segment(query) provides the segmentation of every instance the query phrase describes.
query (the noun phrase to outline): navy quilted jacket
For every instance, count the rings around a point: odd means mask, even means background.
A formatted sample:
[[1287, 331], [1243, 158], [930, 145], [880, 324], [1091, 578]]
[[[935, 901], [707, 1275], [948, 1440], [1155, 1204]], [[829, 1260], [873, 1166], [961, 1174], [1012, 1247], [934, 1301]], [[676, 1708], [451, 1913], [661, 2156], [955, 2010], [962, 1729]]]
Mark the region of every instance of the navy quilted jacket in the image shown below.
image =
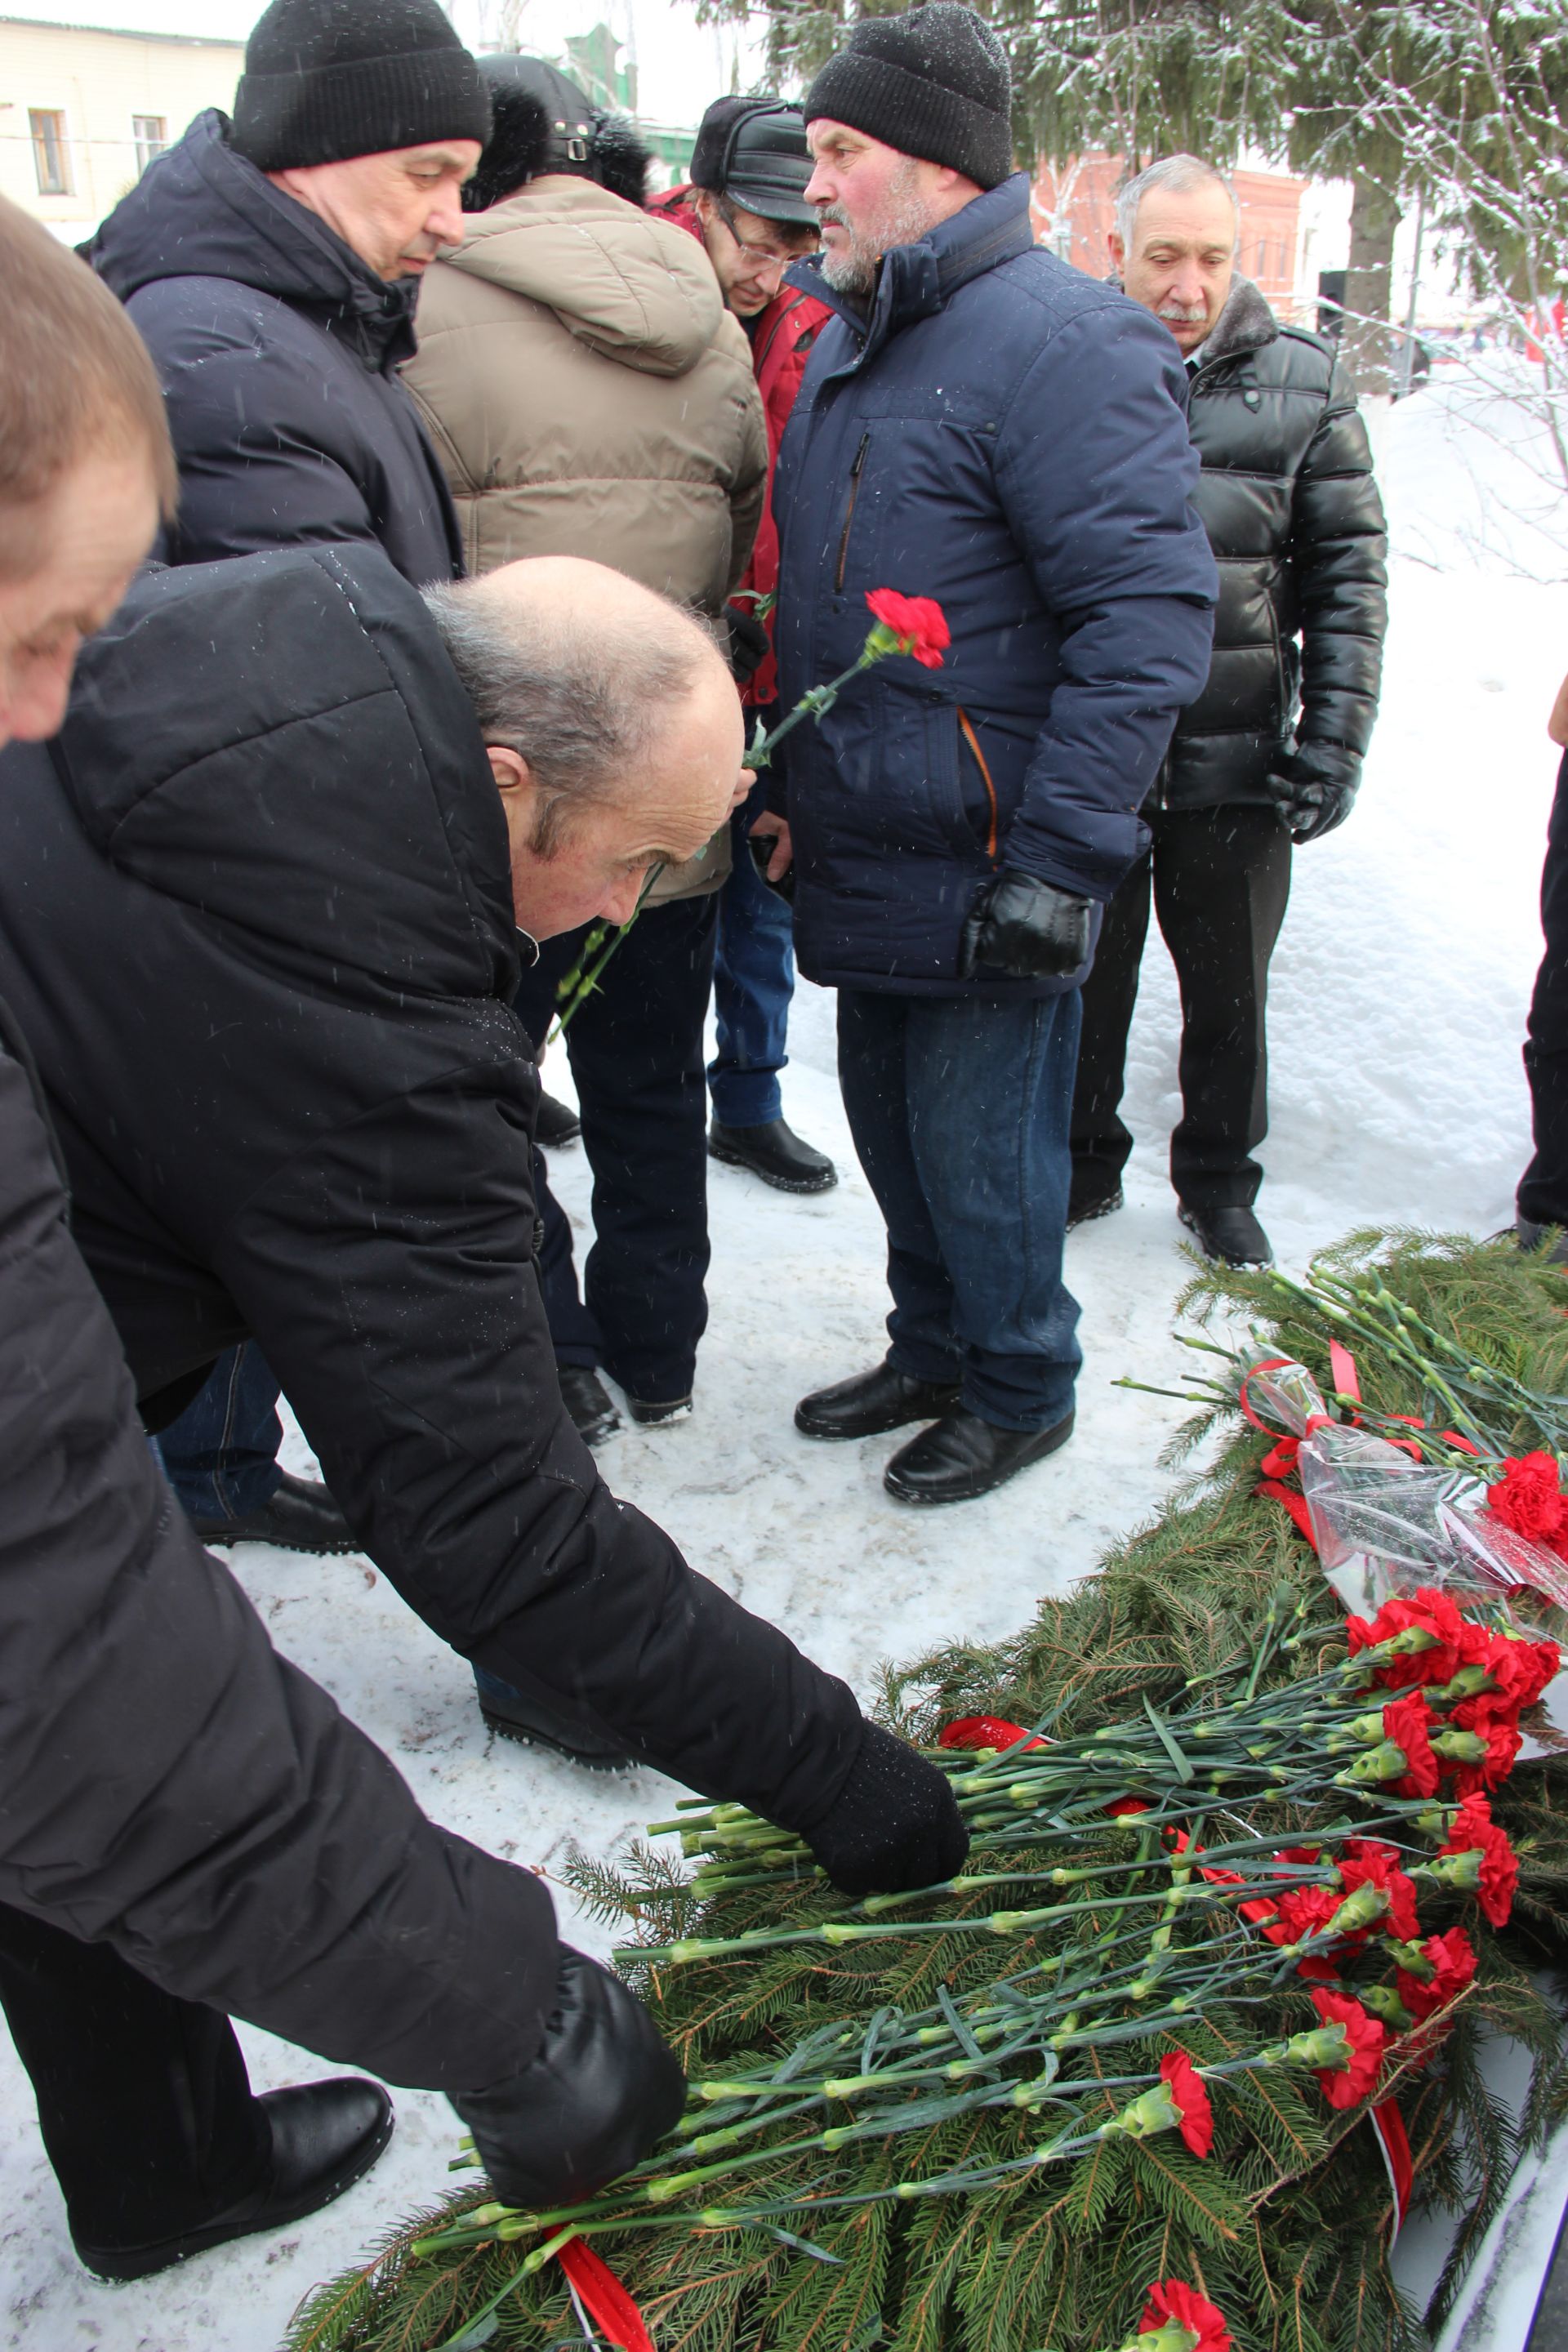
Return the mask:
[[1003, 862], [1099, 901], [1109, 898], [1143, 844], [1138, 812], [1165, 751], [1177, 710], [1201, 692], [1208, 671], [1217, 576], [1190, 499], [1199, 473], [1186, 427], [1183, 363], [1172, 337], [1145, 310], [1032, 243], [1026, 178], [1016, 174], [884, 262], [868, 319], [805, 263], [791, 274], [838, 312], [819, 335], [782, 450], [774, 497], [783, 539], [777, 636], [784, 706], [853, 662], [869, 625], [865, 593], [882, 585], [942, 603], [953, 639], [941, 671], [894, 656], [852, 684], [822, 725], [802, 725], [781, 749], [781, 770], [796, 851], [795, 942], [802, 969], [816, 982], [910, 994], [1052, 992], [1081, 980], [961, 982], [956, 967], [963, 919], [977, 888]]

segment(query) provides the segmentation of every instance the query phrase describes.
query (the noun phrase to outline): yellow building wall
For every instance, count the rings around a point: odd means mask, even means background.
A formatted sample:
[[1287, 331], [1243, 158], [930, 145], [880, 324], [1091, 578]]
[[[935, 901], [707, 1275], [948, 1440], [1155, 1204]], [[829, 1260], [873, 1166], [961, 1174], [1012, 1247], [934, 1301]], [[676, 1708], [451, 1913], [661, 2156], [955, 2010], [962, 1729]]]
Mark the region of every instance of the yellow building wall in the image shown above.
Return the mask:
[[[197, 113], [213, 105], [229, 110], [243, 60], [243, 45], [34, 23], [0, 16], [0, 192], [71, 244], [89, 235], [139, 176], [132, 119], [138, 115], [163, 117], [172, 144]], [[40, 194], [29, 121], [30, 110], [64, 114], [68, 194]]]

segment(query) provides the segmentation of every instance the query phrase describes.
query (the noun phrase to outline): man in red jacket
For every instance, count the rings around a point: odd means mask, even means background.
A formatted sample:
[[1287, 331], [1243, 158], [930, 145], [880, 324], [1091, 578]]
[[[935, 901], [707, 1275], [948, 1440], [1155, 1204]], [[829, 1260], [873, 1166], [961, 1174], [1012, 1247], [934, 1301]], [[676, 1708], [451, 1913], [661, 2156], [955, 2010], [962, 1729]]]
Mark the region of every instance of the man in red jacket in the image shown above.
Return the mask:
[[[728, 306], [748, 332], [766, 416], [770, 460], [769, 490], [749, 568], [728, 616], [747, 709], [772, 724], [777, 688], [768, 615], [778, 579], [779, 544], [771, 505], [772, 470], [816, 335], [832, 312], [814, 297], [782, 283], [784, 268], [817, 246], [817, 214], [803, 194], [813, 166], [799, 110], [772, 99], [726, 96], [706, 110], [693, 153], [691, 184], [655, 199], [650, 210], [695, 235], [705, 247]], [[746, 845], [750, 827], [764, 803], [762, 782], [733, 819], [733, 870], [721, 895], [714, 985], [718, 1051], [708, 1073], [713, 1109], [709, 1148], [714, 1160], [749, 1170], [777, 1189], [801, 1193], [826, 1191], [837, 1181], [832, 1161], [795, 1134], [783, 1117], [778, 1073], [784, 1065], [794, 965], [788, 905], [759, 877]]]

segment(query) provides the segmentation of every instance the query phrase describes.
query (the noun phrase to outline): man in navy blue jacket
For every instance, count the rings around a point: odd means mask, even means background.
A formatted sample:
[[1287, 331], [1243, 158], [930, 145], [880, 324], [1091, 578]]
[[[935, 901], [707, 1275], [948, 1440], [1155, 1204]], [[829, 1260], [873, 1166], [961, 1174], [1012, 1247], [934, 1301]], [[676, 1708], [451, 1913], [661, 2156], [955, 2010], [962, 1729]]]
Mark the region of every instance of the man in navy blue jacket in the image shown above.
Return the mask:
[[1216, 572], [1189, 499], [1198, 477], [1187, 434], [1180, 355], [1145, 311], [1033, 245], [1026, 177], [1011, 172], [1008, 68], [995, 35], [968, 8], [938, 0], [905, 16], [861, 22], [805, 99], [825, 253], [791, 273], [838, 312], [819, 336], [783, 447], [774, 498], [783, 532], [777, 636], [784, 704], [853, 662], [868, 627], [866, 593], [882, 586], [940, 602], [952, 637], [940, 669], [896, 656], [854, 684], [821, 725], [795, 732], [783, 768], [784, 798], [758, 826], [779, 835], [772, 875], [795, 863], [796, 955], [809, 978], [839, 989], [840, 1076], [856, 1147], [889, 1226], [889, 1349], [882, 1365], [802, 1401], [795, 1423], [807, 1436], [849, 1439], [928, 1422], [888, 1465], [888, 1489], [910, 1503], [957, 1501], [985, 1493], [1063, 1443], [1072, 1429], [1078, 1310], [1061, 1278], [1079, 1003], [1103, 905], [1144, 845], [1138, 814], [1181, 708], [1201, 692], [1209, 666]]

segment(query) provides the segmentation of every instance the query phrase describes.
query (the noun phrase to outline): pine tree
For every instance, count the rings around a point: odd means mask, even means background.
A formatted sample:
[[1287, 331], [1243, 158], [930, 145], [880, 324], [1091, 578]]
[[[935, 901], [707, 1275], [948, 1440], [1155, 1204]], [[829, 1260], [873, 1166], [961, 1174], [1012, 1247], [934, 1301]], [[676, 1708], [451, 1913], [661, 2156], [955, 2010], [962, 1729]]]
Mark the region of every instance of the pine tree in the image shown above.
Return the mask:
[[[1540, 304], [1568, 261], [1568, 0], [975, 0], [1003, 36], [1014, 71], [1018, 153], [1058, 166], [1093, 148], [1110, 149], [1133, 172], [1162, 154], [1193, 151], [1225, 167], [1250, 148], [1316, 177], [1347, 178], [1353, 187], [1345, 352], [1363, 391], [1387, 389], [1393, 242], [1404, 210], [1422, 194], [1439, 225], [1475, 257], [1477, 279]], [[703, 17], [765, 18], [767, 74], [772, 87], [793, 88], [816, 69], [862, 16], [902, 12], [899, 0], [697, 0]]]

